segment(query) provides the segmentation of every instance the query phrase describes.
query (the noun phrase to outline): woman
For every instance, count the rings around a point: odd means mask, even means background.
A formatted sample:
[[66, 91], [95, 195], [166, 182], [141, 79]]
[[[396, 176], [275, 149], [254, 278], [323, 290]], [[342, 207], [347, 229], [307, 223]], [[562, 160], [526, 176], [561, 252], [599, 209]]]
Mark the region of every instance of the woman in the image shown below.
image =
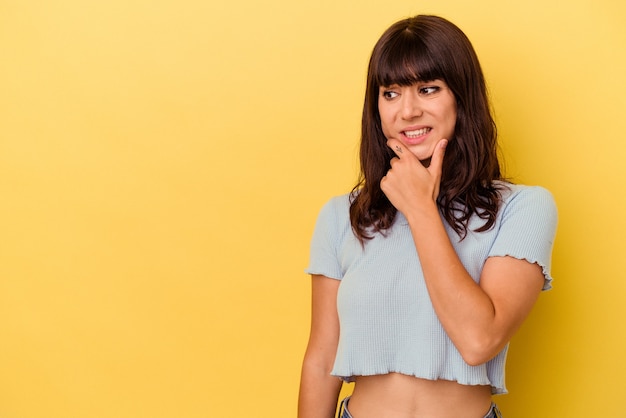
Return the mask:
[[341, 416], [359, 418], [476, 418], [501, 416], [490, 396], [505, 393], [504, 370], [508, 342], [530, 312], [541, 290], [551, 288], [550, 261], [556, 226], [556, 209], [551, 195], [544, 188], [515, 185], [502, 179], [496, 149], [496, 134], [483, 75], [473, 47], [463, 32], [447, 20], [433, 16], [417, 16], [393, 24], [376, 44], [369, 64], [360, 149], [361, 178], [351, 193], [331, 199], [321, 210], [312, 240], [310, 265], [306, 271], [312, 275], [312, 326], [302, 370], [299, 405], [299, 418], [334, 417], [341, 381], [356, 382], [351, 397], [342, 401]]

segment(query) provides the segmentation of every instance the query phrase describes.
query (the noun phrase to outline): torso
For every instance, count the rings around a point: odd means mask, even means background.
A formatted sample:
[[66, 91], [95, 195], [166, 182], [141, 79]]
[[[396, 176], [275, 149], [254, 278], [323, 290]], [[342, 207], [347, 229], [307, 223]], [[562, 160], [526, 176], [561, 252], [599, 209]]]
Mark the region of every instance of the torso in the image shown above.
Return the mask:
[[491, 388], [487, 385], [462, 385], [452, 381], [440, 380], [432, 381], [395, 373], [381, 375], [357, 377], [353, 393], [348, 406], [351, 415], [356, 418], [483, 418], [489, 410], [491, 403]]
[[[326, 214], [330, 220], [326, 223], [330, 236], [326, 241], [328, 257], [337, 269], [334, 277], [342, 277], [336, 300], [341, 330], [336, 359], [332, 374], [350, 382], [354, 376], [376, 375], [394, 372], [434, 380], [438, 379], [458, 381], [465, 385], [491, 385], [493, 393], [505, 392], [503, 373], [506, 356], [506, 347], [487, 363], [472, 367], [467, 364], [444, 330], [431, 302], [410, 227], [405, 217], [399, 212], [391, 228], [383, 234], [378, 234], [363, 247], [354, 236], [349, 219], [349, 201], [345, 196], [334, 200]], [[470, 230], [463, 241], [448, 227], [451, 241], [463, 265], [477, 283], [485, 262], [498, 236], [498, 223], [493, 229], [480, 233]], [[473, 217], [470, 227], [475, 229], [483, 224]], [[328, 270], [320, 269], [315, 272], [328, 273]]]
[[[424, 282], [408, 222], [399, 213], [392, 229], [368, 242], [364, 249], [353, 235], [349, 218], [349, 196], [342, 196], [331, 200], [321, 212], [312, 245], [311, 262], [307, 272], [341, 280], [337, 303], [342, 333], [332, 374], [347, 381], [357, 381], [348, 409], [355, 418], [483, 418], [489, 409], [492, 394], [506, 393], [504, 378], [506, 348], [488, 362], [479, 366], [468, 366], [443, 329], [433, 308]], [[509, 255], [521, 259], [532, 259], [549, 271], [551, 246], [556, 219], [553, 198], [543, 188], [510, 185], [503, 193], [503, 202], [495, 227], [483, 232], [473, 232], [484, 223], [477, 217], [472, 218], [466, 239], [454, 239], [454, 233], [450, 232], [455, 250], [469, 274], [478, 282], [485, 261], [488, 257]], [[536, 239], [520, 242], [517, 236], [527, 228], [528, 218], [545, 225], [545, 234], [536, 233]], [[546, 274], [545, 289], [549, 288], [551, 278]]]

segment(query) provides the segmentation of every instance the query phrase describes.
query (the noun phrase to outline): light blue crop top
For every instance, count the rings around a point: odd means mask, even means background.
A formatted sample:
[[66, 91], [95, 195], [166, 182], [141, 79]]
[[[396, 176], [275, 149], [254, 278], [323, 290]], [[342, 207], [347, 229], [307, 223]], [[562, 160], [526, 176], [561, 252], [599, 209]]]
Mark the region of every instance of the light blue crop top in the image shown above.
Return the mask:
[[[318, 274], [340, 280], [337, 304], [340, 323], [340, 337], [332, 375], [349, 382], [357, 375], [377, 375], [395, 372], [427, 379], [440, 379], [456, 381], [468, 385], [491, 385], [493, 394], [507, 393], [504, 376], [507, 346], [488, 363], [471, 367], [464, 361], [444, 330], [435, 313], [428, 294], [409, 226], [404, 215], [398, 213], [391, 228], [383, 235], [377, 234], [362, 247], [352, 231], [349, 216], [349, 194], [332, 198], [320, 211], [311, 244], [310, 264], [305, 271], [310, 274]], [[461, 261], [474, 280], [478, 283], [484, 262], [490, 256], [510, 256], [541, 265], [545, 279], [543, 290], [550, 289], [552, 278], [550, 274], [551, 256], [557, 221], [557, 210], [552, 196], [545, 188], [507, 184], [501, 192], [503, 200], [494, 226], [486, 232], [472, 231], [485, 223], [475, 215], [470, 221], [467, 235], [463, 241], [445, 221], [446, 230]]]

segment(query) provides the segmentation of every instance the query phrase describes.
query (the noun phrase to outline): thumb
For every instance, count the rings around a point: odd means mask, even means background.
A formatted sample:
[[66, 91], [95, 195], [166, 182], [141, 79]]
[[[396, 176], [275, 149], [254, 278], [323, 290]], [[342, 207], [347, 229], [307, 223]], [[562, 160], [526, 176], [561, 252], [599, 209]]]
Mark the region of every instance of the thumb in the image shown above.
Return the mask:
[[431, 158], [431, 162], [429, 168], [430, 173], [438, 178], [436, 179], [440, 179], [442, 170], [444, 156], [446, 147], [448, 143], [448, 139], [443, 139], [438, 142]]

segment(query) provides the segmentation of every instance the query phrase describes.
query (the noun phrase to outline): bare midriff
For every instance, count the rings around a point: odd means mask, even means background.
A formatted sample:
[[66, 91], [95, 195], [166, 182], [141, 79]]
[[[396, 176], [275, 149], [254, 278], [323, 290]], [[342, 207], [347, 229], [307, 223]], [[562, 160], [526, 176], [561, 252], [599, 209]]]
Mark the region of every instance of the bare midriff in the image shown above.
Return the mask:
[[395, 373], [385, 375], [365, 376], [357, 377], [348, 408], [353, 418], [482, 418], [489, 410], [491, 403], [491, 386], [479, 385], [462, 385], [456, 382], [445, 380], [428, 380]]

